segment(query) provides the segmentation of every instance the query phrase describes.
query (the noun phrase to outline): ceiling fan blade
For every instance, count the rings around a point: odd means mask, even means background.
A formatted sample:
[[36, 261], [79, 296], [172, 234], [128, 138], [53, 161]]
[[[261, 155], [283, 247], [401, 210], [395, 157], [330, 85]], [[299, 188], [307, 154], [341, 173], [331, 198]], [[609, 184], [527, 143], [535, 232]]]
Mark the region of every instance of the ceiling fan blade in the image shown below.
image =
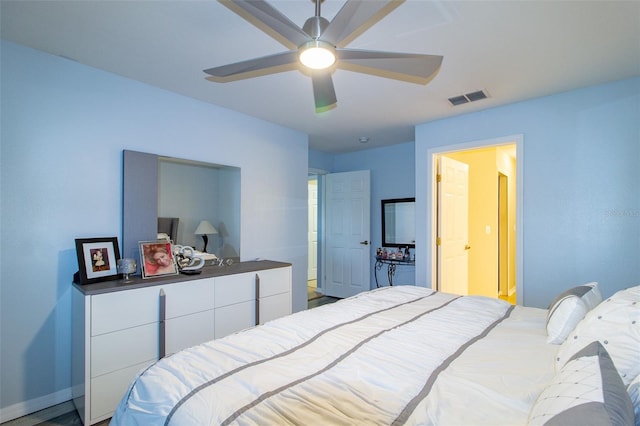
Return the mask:
[[441, 66], [443, 57], [436, 55], [413, 54], [349, 49], [337, 49], [337, 55], [339, 59], [337, 66], [343, 69], [399, 80], [420, 84], [426, 84], [434, 78]]
[[332, 80], [331, 73], [327, 71], [315, 71], [311, 73], [316, 111], [318, 112], [327, 110], [333, 107], [337, 102], [334, 86]]
[[401, 4], [406, 0], [387, 0], [383, 1], [379, 0], [348, 0], [347, 2], [337, 14], [326, 29], [321, 35], [321, 39], [331, 43], [338, 47], [343, 47], [369, 28]]
[[311, 38], [298, 26], [264, 0], [218, 0], [222, 4], [290, 49], [295, 49], [302, 44]]
[[226, 82], [233, 81], [286, 71], [298, 69], [297, 56], [297, 51], [288, 51], [282, 53], [244, 61], [212, 68], [203, 71], [210, 75], [212, 75], [206, 79], [217, 82]]

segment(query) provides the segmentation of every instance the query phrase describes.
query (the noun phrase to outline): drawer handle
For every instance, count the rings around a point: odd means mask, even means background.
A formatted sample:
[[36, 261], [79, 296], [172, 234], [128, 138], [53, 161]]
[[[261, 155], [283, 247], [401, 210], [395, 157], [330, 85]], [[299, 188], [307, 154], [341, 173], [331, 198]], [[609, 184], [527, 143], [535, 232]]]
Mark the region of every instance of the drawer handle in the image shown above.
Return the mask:
[[255, 279], [255, 320], [254, 322], [256, 326], [259, 325], [260, 311], [260, 301], [259, 303], [260, 295], [260, 278], [258, 274], [256, 274]]
[[159, 359], [164, 358], [166, 353], [165, 336], [165, 330], [166, 308], [166, 294], [162, 288], [159, 295]]

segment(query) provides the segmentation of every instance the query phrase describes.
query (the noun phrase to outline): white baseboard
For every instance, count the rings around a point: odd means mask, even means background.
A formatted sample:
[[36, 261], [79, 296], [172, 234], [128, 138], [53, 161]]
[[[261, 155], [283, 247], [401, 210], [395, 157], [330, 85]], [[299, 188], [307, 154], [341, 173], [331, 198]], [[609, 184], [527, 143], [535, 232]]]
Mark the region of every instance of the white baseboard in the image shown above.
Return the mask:
[[0, 409], [0, 424], [29, 414], [30, 414], [47, 408], [59, 404], [63, 403], [72, 399], [72, 395], [71, 388], [67, 388], [48, 395], [11, 405]]

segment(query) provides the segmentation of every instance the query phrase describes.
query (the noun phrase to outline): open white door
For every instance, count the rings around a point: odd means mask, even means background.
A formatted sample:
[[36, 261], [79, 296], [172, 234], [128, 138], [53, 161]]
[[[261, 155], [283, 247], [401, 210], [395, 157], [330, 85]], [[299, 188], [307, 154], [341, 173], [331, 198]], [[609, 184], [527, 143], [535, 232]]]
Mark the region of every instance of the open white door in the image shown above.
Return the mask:
[[468, 295], [468, 252], [470, 248], [468, 241], [468, 165], [441, 155], [438, 164], [439, 185], [438, 200], [438, 289], [443, 292], [464, 295]]
[[370, 189], [370, 171], [362, 171], [339, 173], [325, 175], [325, 225], [324, 286], [324, 295], [345, 298], [370, 289]]

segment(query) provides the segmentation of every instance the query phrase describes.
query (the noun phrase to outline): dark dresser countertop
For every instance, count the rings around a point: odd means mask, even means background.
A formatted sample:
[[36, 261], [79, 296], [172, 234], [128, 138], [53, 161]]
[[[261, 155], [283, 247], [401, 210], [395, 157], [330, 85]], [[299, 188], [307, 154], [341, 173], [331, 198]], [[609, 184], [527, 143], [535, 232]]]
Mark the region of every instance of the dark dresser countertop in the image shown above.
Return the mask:
[[75, 282], [72, 284], [85, 295], [94, 295], [128, 290], [161, 285], [165, 284], [230, 275], [291, 266], [290, 263], [266, 260], [259, 260], [255, 261], [246, 261], [224, 266], [216, 266], [208, 265], [203, 267], [200, 274], [190, 275], [183, 274], [173, 275], [144, 279], [137, 275], [131, 277], [132, 281], [127, 283], [123, 283], [118, 279], [89, 284], [79, 284]]

